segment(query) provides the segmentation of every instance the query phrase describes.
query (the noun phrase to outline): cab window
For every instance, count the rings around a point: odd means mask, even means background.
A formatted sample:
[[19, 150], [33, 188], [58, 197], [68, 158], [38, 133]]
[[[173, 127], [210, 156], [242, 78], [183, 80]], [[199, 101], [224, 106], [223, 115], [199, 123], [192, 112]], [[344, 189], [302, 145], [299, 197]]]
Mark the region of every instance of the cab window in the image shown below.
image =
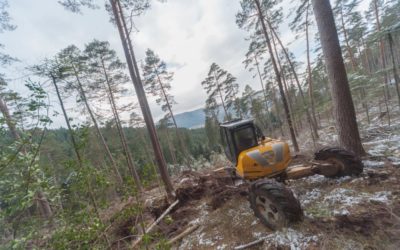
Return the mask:
[[234, 132], [235, 143], [239, 153], [243, 151], [252, 147], [257, 146], [257, 141], [254, 129], [252, 126], [244, 126], [246, 127], [239, 128]]
[[230, 161], [236, 162], [234, 155], [235, 155], [233, 151], [233, 145], [230, 138], [230, 134], [226, 129], [222, 129], [221, 127], [220, 132], [222, 140], [223, 147], [226, 155]]

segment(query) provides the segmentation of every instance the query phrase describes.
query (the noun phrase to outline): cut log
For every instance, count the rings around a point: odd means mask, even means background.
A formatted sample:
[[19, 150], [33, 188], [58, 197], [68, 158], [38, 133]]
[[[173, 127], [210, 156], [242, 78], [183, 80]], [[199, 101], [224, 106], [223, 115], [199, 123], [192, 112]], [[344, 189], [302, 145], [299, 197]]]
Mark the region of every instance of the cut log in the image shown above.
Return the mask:
[[199, 227], [199, 224], [196, 224], [192, 225], [187, 228], [181, 233], [168, 241], [168, 244], [171, 245], [178, 241], [182, 239], [194, 231]]
[[[158, 219], [151, 224], [145, 231], [145, 234], [150, 233], [159, 222], [179, 203], [179, 200], [177, 200], [169, 206]], [[144, 235], [142, 235], [135, 241], [134, 241], [131, 247], [133, 248], [131, 249], [135, 249], [135, 248], [142, 240]]]
[[264, 242], [265, 238], [260, 238], [262, 239], [259, 239], [255, 241], [248, 243], [247, 244], [234, 247], [234, 250], [240, 250], [252, 247], [253, 246], [260, 244]]
[[301, 166], [297, 167], [290, 168], [286, 171], [286, 175], [287, 179], [297, 179], [313, 175], [315, 174], [313, 171], [311, 166]]

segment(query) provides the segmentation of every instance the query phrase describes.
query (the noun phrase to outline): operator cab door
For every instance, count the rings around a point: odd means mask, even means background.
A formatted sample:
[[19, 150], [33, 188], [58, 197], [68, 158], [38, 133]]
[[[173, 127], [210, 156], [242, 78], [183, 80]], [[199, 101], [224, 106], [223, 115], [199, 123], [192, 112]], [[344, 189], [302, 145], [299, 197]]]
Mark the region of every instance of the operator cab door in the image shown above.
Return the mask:
[[233, 131], [233, 135], [236, 152], [236, 160], [241, 152], [254, 147], [258, 146], [257, 137], [254, 125], [252, 124], [246, 124], [248, 125], [244, 125], [237, 128]]
[[236, 165], [239, 154], [243, 151], [258, 145], [256, 133], [253, 124], [247, 124], [242, 126], [230, 129], [228, 128], [221, 128], [220, 132], [225, 153], [227, 157], [230, 161]]

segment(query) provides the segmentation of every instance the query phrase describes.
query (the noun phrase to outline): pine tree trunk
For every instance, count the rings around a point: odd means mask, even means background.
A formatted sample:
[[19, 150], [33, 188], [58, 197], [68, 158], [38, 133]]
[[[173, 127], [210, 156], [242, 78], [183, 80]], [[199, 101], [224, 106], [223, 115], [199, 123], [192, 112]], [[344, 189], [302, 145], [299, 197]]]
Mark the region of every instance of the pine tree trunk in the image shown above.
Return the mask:
[[109, 101], [112, 108], [113, 113], [116, 124], [117, 129], [120, 137], [121, 142], [127, 162], [128, 167], [138, 189], [140, 193], [141, 192], [143, 191], [143, 187], [139, 176], [137, 172], [129, 149], [124, 131], [120, 120], [113, 92], [111, 85], [105, 66], [103, 59], [101, 62], [106, 85], [108, 92]]
[[146, 97], [140, 77], [139, 71], [135, 57], [133, 47], [125, 21], [122, 9], [119, 0], [110, 0], [110, 2], [120, 37], [127, 63], [131, 79], [135, 88], [135, 89], [146, 125], [149, 133], [159, 170], [167, 192], [168, 196], [173, 197], [174, 195], [174, 189], [170, 178], [168, 172], [166, 163], [160, 146], [159, 141], [149, 106]]
[[289, 110], [290, 116], [292, 117], [293, 121], [293, 127], [296, 137], [298, 134], [298, 130], [296, 126], [295, 117], [293, 111], [293, 103], [288, 89], [284, 71], [280, 61], [278, 52], [276, 46], [275, 40], [273, 35], [271, 35], [272, 45], [272, 47], [276, 56], [276, 59], [278, 67], [282, 81], [284, 89], [285, 95], [287, 97]]
[[313, 82], [311, 66], [310, 54], [309, 41], [309, 27], [308, 23], [309, 13], [309, 1], [311, 0], [308, 0], [306, 14], [306, 25], [305, 29], [306, 35], [306, 45], [307, 65], [308, 81], [309, 85], [308, 94], [309, 94], [310, 102], [311, 109], [312, 121], [313, 122], [315, 127], [318, 128], [318, 123], [317, 123], [315, 107], [314, 97]]
[[214, 73], [214, 78], [216, 82], [217, 90], [219, 94], [221, 100], [221, 104], [222, 104], [224, 110], [225, 116], [229, 121], [230, 119], [230, 115], [227, 110], [225, 103], [223, 99], [222, 91], [221, 91], [219, 82], [218, 82], [215, 72]]
[[295, 153], [299, 151], [299, 147], [297, 141], [293, 127], [292, 119], [290, 115], [287, 100], [285, 96], [282, 83], [281, 78], [273, 52], [270, 40], [267, 31], [264, 19], [259, 0], [254, 0], [257, 7], [258, 14], [260, 23], [261, 23], [265, 39], [267, 44], [270, 57], [273, 66], [277, 81], [279, 90], [282, 100], [286, 117], [287, 123], [288, 125], [291, 138]]
[[272, 26], [270, 22], [266, 19], [268, 25], [270, 29], [280, 45], [290, 66], [294, 76], [296, 84], [299, 90], [303, 104], [303, 106], [305, 110], [307, 118], [310, 128], [313, 139], [319, 139], [318, 130], [315, 123], [312, 120], [308, 106], [305, 99], [304, 93], [301, 86], [299, 79], [293, 63], [287, 51], [279, 37], [276, 33]]
[[332, 101], [334, 109], [336, 121], [336, 126], [338, 130], [339, 144], [347, 150], [351, 151], [360, 156], [365, 154], [361, 141], [358, 128], [354, 106], [348, 82], [346, 70], [344, 64], [333, 15], [329, 0], [312, 0], [316, 20], [321, 40], [322, 49], [325, 59], [326, 67], [331, 88]]
[[156, 73], [158, 80], [160, 86], [168, 109], [175, 128], [176, 135], [181, 147], [184, 154], [185, 160], [190, 170], [192, 168], [191, 165], [190, 158], [189, 154], [187, 150], [187, 147], [184, 142], [181, 135], [180, 135], [177, 123], [174, 115], [172, 109], [171, 105], [169, 101], [163, 84], [157, 72]]
[[[64, 118], [66, 122], [68, 130], [70, 134], [70, 138], [73, 145], [73, 148], [78, 161], [79, 168], [83, 170], [83, 161], [78, 149], [78, 145], [75, 139], [75, 137], [71, 126], [69, 121], [69, 117], [68, 116], [57, 84], [56, 79], [52, 74], [51, 76], [53, 85], [54, 85], [59, 102], [63, 113]], [[93, 193], [90, 181], [86, 177], [87, 190], [88, 188], [87, 192], [89, 193], [89, 197], [91, 201], [97, 215], [100, 219], [98, 207]]]
[[110, 161], [119, 185], [121, 188], [123, 185], [123, 180], [117, 166], [113, 156], [106, 142], [102, 133], [101, 132], [96, 119], [94, 115], [86, 97], [86, 94], [84, 90], [77, 72], [74, 66], [72, 66], [72, 67], [74, 71], [75, 77], [77, 81], [80, 94], [85, 104], [87, 110], [90, 116], [93, 123], [98, 136], [99, 137], [108, 157]]
[[393, 49], [393, 40], [391, 32], [390, 34], [389, 32], [388, 37], [389, 45], [391, 58], [392, 60], [393, 72], [395, 83], [396, 90], [399, 104], [399, 108], [400, 106], [400, 92], [399, 88], [400, 80], [399, 76], [397, 72], [397, 67], [395, 59], [395, 53]]
[[15, 123], [11, 116], [8, 108], [7, 105], [0, 95], [0, 112], [2, 113], [6, 123], [10, 131], [11, 135], [14, 139], [14, 140], [19, 141], [20, 139], [20, 137], [18, 133], [16, 128]]
[[341, 12], [341, 23], [344, 37], [346, 45], [346, 48], [349, 54], [350, 60], [352, 67], [353, 72], [355, 72], [357, 68], [357, 66], [351, 48], [349, 44], [348, 34], [345, 26], [343, 12], [343, 8], [342, 5], [340, 10]]
[[266, 110], [267, 115], [266, 126], [265, 128], [268, 129], [269, 133], [272, 133], [272, 128], [269, 120], [270, 116], [270, 112], [268, 104], [268, 100], [266, 92], [262, 78], [262, 77], [259, 66], [258, 60], [256, 56], [254, 56], [254, 57], [256, 64], [257, 73], [259, 78], [260, 84], [261, 85], [264, 99]]
[[179, 165], [178, 164], [175, 152], [175, 149], [171, 143], [171, 138], [168, 131], [168, 128], [166, 128], [165, 131], [165, 135], [168, 146], [168, 150], [171, 157], [172, 161], [175, 166]]
[[[379, 43], [380, 49], [380, 54], [381, 66], [381, 70], [385, 71], [386, 70], [386, 63], [384, 43], [382, 39], [381, 38]], [[377, 27], [377, 31], [380, 32], [381, 30], [381, 26], [379, 16], [379, 12], [377, 0], [373, 0], [374, 10]], [[384, 77], [386, 95], [385, 99], [391, 99], [391, 95], [390, 94], [388, 78], [386, 72], [384, 73]]]

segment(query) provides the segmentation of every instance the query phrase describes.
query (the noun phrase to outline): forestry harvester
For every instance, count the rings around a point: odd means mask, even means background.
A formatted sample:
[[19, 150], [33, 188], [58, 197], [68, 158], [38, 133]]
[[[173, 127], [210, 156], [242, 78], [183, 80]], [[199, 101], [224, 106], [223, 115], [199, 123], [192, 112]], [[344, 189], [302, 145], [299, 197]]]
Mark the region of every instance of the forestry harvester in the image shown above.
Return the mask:
[[340, 148], [332, 147], [322, 149], [316, 152], [313, 161], [309, 162], [306, 166], [290, 167], [292, 159], [288, 144], [284, 141], [265, 137], [259, 128], [254, 123], [252, 119], [246, 120], [236, 120], [227, 122], [220, 124], [220, 131], [224, 149], [227, 158], [236, 166], [228, 169], [232, 175], [244, 180], [250, 184], [249, 191], [249, 199], [251, 207], [256, 215], [261, 221], [265, 225], [272, 229], [278, 229], [286, 226], [292, 222], [300, 221], [304, 215], [299, 202], [293, 194], [291, 190], [284, 185], [284, 180], [289, 179], [297, 179], [317, 174], [323, 175], [329, 178], [357, 175], [361, 174], [363, 170], [363, 165], [360, 159], [352, 153]]

